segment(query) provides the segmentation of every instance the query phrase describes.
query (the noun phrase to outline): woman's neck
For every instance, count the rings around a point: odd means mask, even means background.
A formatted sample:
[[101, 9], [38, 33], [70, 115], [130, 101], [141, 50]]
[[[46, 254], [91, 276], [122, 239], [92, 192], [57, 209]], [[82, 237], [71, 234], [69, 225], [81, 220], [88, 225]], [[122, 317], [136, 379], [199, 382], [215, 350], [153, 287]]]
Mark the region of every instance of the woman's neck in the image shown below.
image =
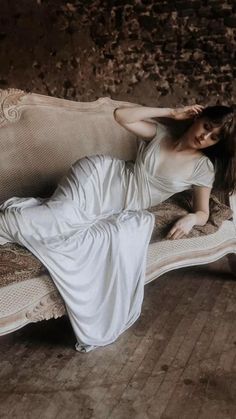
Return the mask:
[[168, 137], [166, 142], [168, 151], [169, 150], [178, 153], [182, 153], [188, 155], [196, 155], [203, 154], [199, 150], [192, 147], [188, 144], [187, 139], [185, 136], [183, 136], [177, 139], [169, 137]]

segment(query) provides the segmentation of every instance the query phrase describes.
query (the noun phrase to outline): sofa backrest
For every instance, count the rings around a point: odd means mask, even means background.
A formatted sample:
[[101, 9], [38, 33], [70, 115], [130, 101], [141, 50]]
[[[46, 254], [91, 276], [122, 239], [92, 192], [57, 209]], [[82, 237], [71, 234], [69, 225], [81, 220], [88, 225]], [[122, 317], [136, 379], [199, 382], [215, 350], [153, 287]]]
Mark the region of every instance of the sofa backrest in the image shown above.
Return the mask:
[[102, 153], [127, 160], [134, 160], [137, 152], [138, 140], [137, 136], [123, 128], [114, 120], [113, 111], [119, 105], [131, 106], [136, 105], [128, 102], [111, 100], [108, 96], [92, 102], [77, 102], [34, 93], [29, 93], [16, 89], [0, 90], [0, 102], [1, 106], [0, 121], [0, 201], [2, 202], [13, 196], [39, 196], [43, 197], [50, 196], [60, 179], [66, 172], [72, 163], [83, 156]]
[[[108, 97], [103, 97], [91, 102], [79, 102], [33, 93], [28, 93], [18, 89], [0, 90], [0, 203], [13, 196], [25, 197], [29, 196], [42, 197], [50, 196], [55, 189], [59, 180], [67, 171], [73, 162], [82, 157], [101, 153], [127, 160], [135, 160], [139, 141], [138, 137], [121, 126], [114, 120], [113, 113], [114, 109], [119, 106], [138, 106], [134, 103], [114, 100]], [[167, 126], [172, 134], [178, 134], [185, 129], [184, 125], [167, 118], [157, 119], [150, 120]], [[228, 203], [228, 197], [214, 190], [214, 192], [222, 202]]]

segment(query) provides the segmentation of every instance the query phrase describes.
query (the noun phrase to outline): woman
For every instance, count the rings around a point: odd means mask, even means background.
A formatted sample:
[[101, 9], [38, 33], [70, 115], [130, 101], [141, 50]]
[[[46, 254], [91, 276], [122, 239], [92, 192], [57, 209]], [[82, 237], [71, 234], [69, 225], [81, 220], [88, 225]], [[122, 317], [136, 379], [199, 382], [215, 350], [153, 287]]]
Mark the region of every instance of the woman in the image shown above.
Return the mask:
[[[101, 154], [82, 158], [76, 161], [58, 184], [50, 199], [13, 197], [4, 202], [0, 207], [0, 245], [9, 242], [16, 242], [27, 248], [46, 266], [66, 305], [67, 311], [77, 340], [76, 349], [81, 352], [88, 352], [100, 346], [104, 346], [115, 341], [120, 334], [131, 326], [140, 316], [143, 297], [147, 251], [155, 220], [154, 215], [147, 210], [150, 206], [158, 204], [177, 192], [193, 187], [194, 195], [193, 213], [187, 215], [178, 220], [168, 234], [167, 239], [177, 239], [188, 233], [195, 224], [205, 225], [209, 214], [209, 196], [216, 174], [224, 170], [223, 186], [230, 192], [235, 188], [236, 181], [235, 170], [235, 116], [234, 109], [230, 107], [208, 107], [204, 109], [199, 105], [175, 109], [138, 106], [117, 108], [114, 112], [115, 121], [142, 138], [135, 162], [127, 161]], [[157, 131], [153, 117], [170, 117], [177, 120], [190, 119], [191, 124], [181, 137], [175, 138], [160, 124]]]
[[[193, 187], [193, 214], [189, 214], [177, 221], [166, 237], [172, 239], [180, 238], [191, 230], [194, 225], [204, 225], [209, 217], [209, 199], [214, 180], [218, 190], [222, 190], [226, 193], [232, 194], [236, 187], [236, 111], [235, 106], [209, 106], [205, 108], [199, 105], [194, 105], [176, 109], [166, 108], [155, 108], [145, 107], [114, 109], [115, 120], [127, 129], [148, 140], [154, 140], [155, 147], [158, 143], [158, 151], [162, 150], [162, 161], [159, 156], [155, 158], [158, 169], [156, 173], [164, 175], [164, 179], [171, 178], [171, 182], [178, 177], [187, 180], [187, 171], [192, 169], [200, 156], [199, 163], [192, 172], [193, 178], [189, 177], [193, 184], [191, 186], [188, 181], [186, 186], [179, 184], [176, 190], [169, 185], [171, 194], [186, 189]], [[153, 117], [168, 117], [177, 120], [191, 119], [189, 127], [180, 138], [175, 138], [164, 132], [164, 141], [160, 149], [160, 139], [155, 140], [156, 128], [156, 123], [144, 120]], [[153, 199], [149, 206], [158, 204], [160, 200], [155, 201]], [[165, 189], [165, 199], [171, 196]], [[154, 154], [153, 147], [150, 153]]]

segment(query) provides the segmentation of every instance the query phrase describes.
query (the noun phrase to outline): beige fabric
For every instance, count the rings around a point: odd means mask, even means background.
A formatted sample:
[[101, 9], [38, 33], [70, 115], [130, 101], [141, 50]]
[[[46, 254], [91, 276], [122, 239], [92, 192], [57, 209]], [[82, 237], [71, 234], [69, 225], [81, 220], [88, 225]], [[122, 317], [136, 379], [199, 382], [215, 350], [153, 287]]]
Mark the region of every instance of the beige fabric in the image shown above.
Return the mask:
[[25, 93], [11, 88], [10, 90], [0, 90], [0, 101], [2, 112], [0, 119], [0, 176], [1, 180], [0, 187], [0, 203], [13, 196], [23, 197], [34, 196], [46, 197], [51, 195], [59, 180], [67, 171], [72, 163], [82, 156], [102, 153], [128, 160], [134, 159], [137, 151], [137, 145], [136, 136], [123, 128], [113, 119], [113, 109], [120, 105], [119, 101], [112, 101], [107, 98], [101, 98], [91, 103], [77, 102], [31, 93]]
[[[192, 192], [188, 190], [175, 195], [160, 204], [149, 209], [155, 216], [155, 224], [151, 238], [150, 243], [166, 240], [166, 235], [177, 220], [192, 211]], [[233, 216], [233, 212], [231, 208], [218, 200], [216, 196], [212, 193], [210, 196], [209, 206], [210, 210], [210, 215], [206, 224], [202, 226], [196, 225], [192, 228], [188, 235], [184, 235], [181, 240], [183, 240], [195, 237], [203, 236], [215, 233], [221, 226], [225, 220], [231, 220]]]

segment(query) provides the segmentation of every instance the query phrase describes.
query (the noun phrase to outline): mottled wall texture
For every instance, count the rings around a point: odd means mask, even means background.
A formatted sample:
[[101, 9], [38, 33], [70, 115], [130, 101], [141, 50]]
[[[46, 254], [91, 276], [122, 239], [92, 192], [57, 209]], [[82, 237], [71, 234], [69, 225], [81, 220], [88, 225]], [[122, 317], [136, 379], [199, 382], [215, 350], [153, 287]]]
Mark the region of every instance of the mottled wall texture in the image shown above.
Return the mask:
[[236, 101], [236, 0], [177, 0], [173, 1], [137, 0], [104, 0], [76, 0], [68, 2], [59, 0], [1, 0], [0, 31], [0, 88], [15, 87], [31, 91], [74, 100], [91, 101], [101, 96], [109, 96], [114, 99], [127, 100], [144, 104], [164, 106], [168, 105], [200, 103], [209, 104], [219, 103], [228, 104]]

